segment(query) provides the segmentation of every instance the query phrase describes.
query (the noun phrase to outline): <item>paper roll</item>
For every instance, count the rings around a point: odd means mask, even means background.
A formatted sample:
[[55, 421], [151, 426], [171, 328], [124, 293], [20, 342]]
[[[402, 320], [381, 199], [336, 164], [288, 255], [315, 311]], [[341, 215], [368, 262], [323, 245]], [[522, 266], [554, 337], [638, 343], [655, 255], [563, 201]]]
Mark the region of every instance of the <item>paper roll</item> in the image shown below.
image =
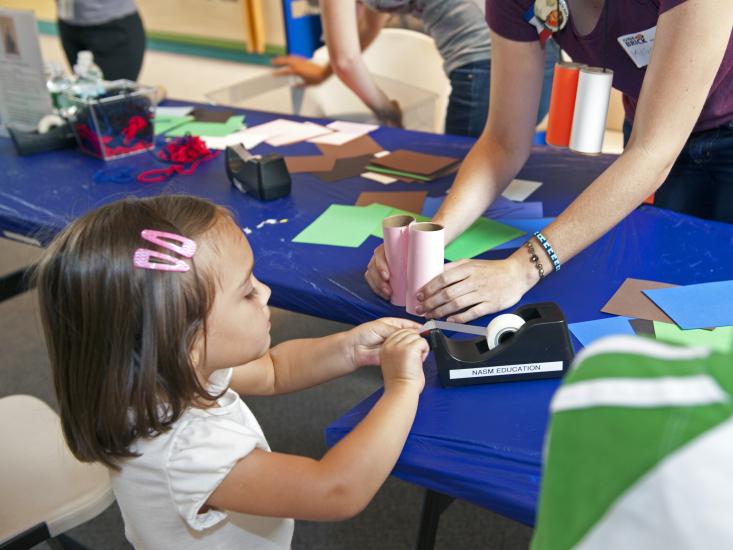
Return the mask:
[[577, 63], [562, 62], [555, 64], [546, 135], [546, 142], [551, 145], [561, 147], [569, 146], [580, 70], [585, 65]]
[[525, 324], [525, 320], [521, 316], [514, 314], [503, 314], [494, 318], [488, 325], [486, 329], [487, 343], [490, 350], [495, 348], [502, 343], [507, 340]]
[[406, 304], [408, 313], [417, 315], [415, 308], [419, 305], [416, 296], [418, 291], [427, 283], [444, 270], [444, 252], [445, 242], [444, 229], [442, 225], [429, 222], [413, 223], [409, 226], [409, 236], [407, 274], [407, 289]]
[[585, 67], [580, 70], [569, 148], [576, 152], [587, 154], [599, 154], [602, 148], [613, 78], [613, 71], [595, 67]]
[[411, 216], [405, 215], [395, 215], [384, 219], [382, 225], [384, 238], [385, 254], [390, 274], [390, 285], [392, 290], [391, 303], [398, 306], [406, 306], [407, 284], [407, 265], [409, 234], [409, 225], [416, 220]]

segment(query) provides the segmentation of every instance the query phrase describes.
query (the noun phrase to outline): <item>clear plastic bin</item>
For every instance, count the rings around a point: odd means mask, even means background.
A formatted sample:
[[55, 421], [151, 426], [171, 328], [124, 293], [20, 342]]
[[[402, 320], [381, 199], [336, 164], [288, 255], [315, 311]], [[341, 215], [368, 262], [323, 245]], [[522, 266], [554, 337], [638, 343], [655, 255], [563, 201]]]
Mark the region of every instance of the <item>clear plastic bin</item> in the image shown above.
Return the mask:
[[139, 87], [132, 81], [116, 81], [107, 85], [108, 94], [98, 98], [82, 98], [70, 93], [64, 94], [72, 120], [71, 125], [81, 152], [106, 160], [123, 157], [154, 149], [154, 136], [152, 98], [154, 90], [150, 88]]
[[[377, 122], [373, 114], [354, 93], [333, 76], [318, 86], [299, 87], [301, 81], [298, 77], [278, 76], [268, 73], [207, 93], [206, 98], [214, 104], [227, 105], [270, 112], [360, 122]], [[433, 92], [382, 76], [374, 75], [375, 81], [387, 96], [398, 101], [403, 113], [403, 125], [409, 129], [433, 132], [442, 125], [442, 120], [437, 121], [439, 95]]]

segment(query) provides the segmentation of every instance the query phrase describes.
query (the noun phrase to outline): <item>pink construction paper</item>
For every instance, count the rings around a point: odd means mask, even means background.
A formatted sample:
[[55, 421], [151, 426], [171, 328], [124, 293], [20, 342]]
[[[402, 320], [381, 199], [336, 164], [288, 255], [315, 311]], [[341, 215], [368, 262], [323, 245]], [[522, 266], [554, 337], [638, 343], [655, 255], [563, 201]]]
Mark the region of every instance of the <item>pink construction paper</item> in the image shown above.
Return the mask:
[[392, 290], [391, 301], [392, 305], [406, 306], [407, 282], [407, 266], [409, 235], [409, 225], [415, 221], [413, 217], [406, 215], [395, 215], [383, 219], [383, 229], [385, 253], [390, 274], [390, 285]]
[[408, 313], [417, 315], [416, 310], [418, 303], [416, 296], [418, 291], [433, 278], [443, 272], [444, 266], [445, 233], [442, 225], [429, 222], [412, 223], [409, 227], [408, 261], [407, 268], [407, 291], [406, 304]]

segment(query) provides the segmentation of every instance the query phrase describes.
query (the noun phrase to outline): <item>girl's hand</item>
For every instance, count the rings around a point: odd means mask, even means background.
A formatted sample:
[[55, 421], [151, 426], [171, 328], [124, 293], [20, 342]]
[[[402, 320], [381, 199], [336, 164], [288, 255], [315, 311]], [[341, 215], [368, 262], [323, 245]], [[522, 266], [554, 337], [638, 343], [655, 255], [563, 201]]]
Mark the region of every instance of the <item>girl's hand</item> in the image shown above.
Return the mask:
[[417, 297], [420, 304], [416, 311], [428, 318], [440, 318], [448, 316], [448, 321], [464, 323], [485, 315], [505, 309], [517, 303], [521, 298], [538, 280], [537, 272], [528, 260], [524, 266], [520, 258], [511, 257], [504, 260], [462, 260], [445, 265], [445, 271], [425, 285]]
[[393, 318], [384, 318], [365, 323], [355, 327], [349, 331], [348, 347], [355, 367], [359, 367], [379, 364], [381, 347], [385, 340], [397, 331], [404, 329], [416, 330], [420, 328], [419, 324], [407, 319]]
[[330, 74], [328, 67], [320, 65], [300, 56], [294, 55], [289, 55], [285, 56], [280, 56], [273, 58], [271, 62], [274, 66], [281, 67], [274, 74], [281, 76], [293, 75], [298, 76], [303, 79], [303, 85], [317, 85], [324, 81]]
[[392, 290], [389, 281], [390, 275], [384, 250], [384, 244], [380, 244], [375, 250], [365, 273], [365, 278], [371, 289], [382, 298], [389, 300], [391, 296]]
[[429, 352], [428, 342], [414, 329], [404, 329], [396, 332], [387, 339], [382, 347], [380, 354], [380, 361], [386, 392], [397, 383], [406, 383], [417, 386], [418, 391], [422, 391], [425, 381], [422, 365]]

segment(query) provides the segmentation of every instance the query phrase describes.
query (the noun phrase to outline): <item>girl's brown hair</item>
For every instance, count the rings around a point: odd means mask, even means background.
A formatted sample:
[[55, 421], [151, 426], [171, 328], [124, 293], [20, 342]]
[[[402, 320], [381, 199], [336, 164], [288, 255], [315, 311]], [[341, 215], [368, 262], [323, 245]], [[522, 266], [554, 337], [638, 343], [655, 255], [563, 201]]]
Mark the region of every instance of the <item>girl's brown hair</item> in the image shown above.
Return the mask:
[[199, 198], [178, 195], [120, 201], [99, 208], [79, 218], [62, 231], [48, 248], [36, 271], [39, 304], [65, 438], [73, 454], [83, 462], [99, 461], [115, 469], [120, 458], [137, 456], [131, 446], [138, 437], [153, 437], [167, 430], [196, 398], [212, 399], [197, 377], [192, 362], [192, 352], [197, 338], [205, 338], [205, 321], [213, 303], [215, 284], [214, 275], [190, 258], [191, 270], [183, 273], [134, 268], [133, 253], [139, 247], [170, 253], [140, 238], [141, 230], [152, 229], [175, 233], [195, 240], [224, 219], [231, 219], [227, 211]]

